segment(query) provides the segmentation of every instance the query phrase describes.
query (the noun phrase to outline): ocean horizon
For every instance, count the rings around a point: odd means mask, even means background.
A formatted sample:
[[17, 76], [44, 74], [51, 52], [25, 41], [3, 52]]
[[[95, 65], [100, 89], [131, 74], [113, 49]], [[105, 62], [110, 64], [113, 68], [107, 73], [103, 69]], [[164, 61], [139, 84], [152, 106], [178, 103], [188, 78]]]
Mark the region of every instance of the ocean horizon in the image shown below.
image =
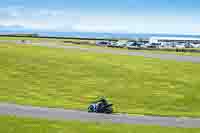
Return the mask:
[[1, 35], [14, 34], [38, 34], [39, 36], [56, 37], [69, 37], [86, 38], [129, 38], [127, 39], [142, 38], [159, 37], [177, 37], [194, 38], [200, 38], [200, 35], [178, 34], [168, 34], [146, 33], [105, 33], [87, 32], [63, 32], [45, 31], [28, 31], [24, 30], [20, 31], [1, 31], [0, 29], [0, 33]]

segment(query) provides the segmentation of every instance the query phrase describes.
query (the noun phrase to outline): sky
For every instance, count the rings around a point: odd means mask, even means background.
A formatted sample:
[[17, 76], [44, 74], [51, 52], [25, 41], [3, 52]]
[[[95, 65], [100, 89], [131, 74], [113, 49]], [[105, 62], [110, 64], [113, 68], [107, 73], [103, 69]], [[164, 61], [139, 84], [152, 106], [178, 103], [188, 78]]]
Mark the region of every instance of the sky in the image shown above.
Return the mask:
[[200, 0], [6, 0], [2, 0], [0, 6], [0, 27], [14, 27], [31, 29], [49, 31], [76, 32], [97, 32], [120, 33], [161, 33], [184, 34], [200, 34], [200, 15], [198, 14], [200, 11]]

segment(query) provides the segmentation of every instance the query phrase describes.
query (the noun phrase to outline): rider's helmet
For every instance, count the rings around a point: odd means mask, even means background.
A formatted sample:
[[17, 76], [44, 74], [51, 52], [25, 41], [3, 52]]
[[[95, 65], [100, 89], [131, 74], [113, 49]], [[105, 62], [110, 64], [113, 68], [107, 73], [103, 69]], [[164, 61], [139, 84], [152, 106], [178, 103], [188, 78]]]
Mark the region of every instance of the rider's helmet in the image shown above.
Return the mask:
[[97, 105], [95, 104], [91, 104], [88, 108], [88, 112], [96, 112], [97, 110]]

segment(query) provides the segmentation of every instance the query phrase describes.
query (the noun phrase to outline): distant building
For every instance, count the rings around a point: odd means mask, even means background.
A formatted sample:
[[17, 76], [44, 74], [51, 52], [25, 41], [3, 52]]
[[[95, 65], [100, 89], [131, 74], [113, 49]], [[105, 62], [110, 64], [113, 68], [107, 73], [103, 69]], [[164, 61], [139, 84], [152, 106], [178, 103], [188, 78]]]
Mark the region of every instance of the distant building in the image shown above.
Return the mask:
[[200, 44], [200, 38], [190, 38], [176, 37], [151, 37], [149, 41], [151, 43], [162, 43], [165, 42], [163, 43], [169, 42], [171, 42], [174, 43], [172, 42], [177, 43], [187, 43]]

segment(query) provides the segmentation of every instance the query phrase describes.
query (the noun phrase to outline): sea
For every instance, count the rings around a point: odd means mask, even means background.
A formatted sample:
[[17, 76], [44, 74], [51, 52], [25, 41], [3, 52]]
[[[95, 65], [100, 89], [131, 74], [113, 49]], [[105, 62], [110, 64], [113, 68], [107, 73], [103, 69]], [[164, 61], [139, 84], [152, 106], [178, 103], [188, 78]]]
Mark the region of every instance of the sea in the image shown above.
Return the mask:
[[86, 38], [126, 38], [130, 39], [141, 38], [160, 37], [176, 37], [193, 38], [200, 38], [200, 33], [199, 35], [179, 34], [159, 34], [141, 33], [105, 33], [87, 32], [63, 32], [45, 31], [22, 31], [24, 30], [18, 31], [11, 31], [13, 30], [5, 31], [1, 31], [0, 29], [0, 35], [7, 34], [38, 34], [40, 36], [57, 37], [69, 37]]

